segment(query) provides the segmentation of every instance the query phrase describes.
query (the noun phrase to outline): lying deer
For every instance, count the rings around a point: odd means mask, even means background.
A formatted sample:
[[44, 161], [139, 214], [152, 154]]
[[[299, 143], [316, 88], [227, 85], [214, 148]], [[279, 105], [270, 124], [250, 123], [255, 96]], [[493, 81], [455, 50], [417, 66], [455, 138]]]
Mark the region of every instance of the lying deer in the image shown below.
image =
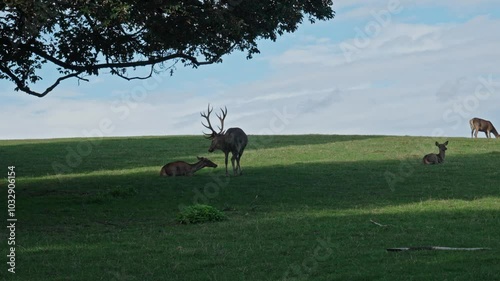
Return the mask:
[[485, 133], [488, 139], [489, 138], [491, 137], [491, 132], [496, 138], [500, 138], [499, 134], [493, 125], [490, 121], [478, 118], [474, 118], [469, 121], [469, 122], [471, 129], [471, 137], [473, 137], [473, 133], [476, 139], [479, 131], [481, 131]]
[[178, 161], [169, 163], [163, 166], [160, 172], [160, 176], [191, 176], [197, 171], [205, 167], [210, 167], [215, 168], [218, 166], [210, 160], [206, 158], [202, 157], [197, 157], [199, 161], [196, 163], [192, 164], [182, 161]]
[[[217, 115], [221, 123], [219, 128], [219, 132], [214, 131], [209, 118], [213, 108], [211, 110], [209, 104], [206, 114], [201, 112], [201, 116], [207, 120], [208, 125], [206, 125], [202, 122], [203, 126], [211, 130], [210, 134], [205, 134], [205, 138], [213, 140], [208, 151], [212, 152], [217, 149], [219, 149], [224, 152], [225, 158], [226, 176], [229, 176], [227, 167], [228, 161], [228, 155], [230, 151], [232, 153], [231, 162], [234, 175], [241, 175], [242, 173], [240, 165], [240, 160], [244, 150], [248, 142], [248, 138], [245, 132], [239, 128], [230, 128], [226, 131], [224, 131], [224, 123], [227, 113], [227, 108], [224, 110], [221, 109], [221, 115]], [[236, 166], [234, 165], [236, 160]]]
[[435, 144], [439, 149], [439, 154], [433, 154], [433, 153], [425, 155], [423, 159], [423, 163], [426, 164], [439, 164], [444, 162], [445, 156], [445, 152], [447, 149], [446, 145], [448, 145], [448, 141], [444, 142], [446, 143], [440, 144], [437, 141]]

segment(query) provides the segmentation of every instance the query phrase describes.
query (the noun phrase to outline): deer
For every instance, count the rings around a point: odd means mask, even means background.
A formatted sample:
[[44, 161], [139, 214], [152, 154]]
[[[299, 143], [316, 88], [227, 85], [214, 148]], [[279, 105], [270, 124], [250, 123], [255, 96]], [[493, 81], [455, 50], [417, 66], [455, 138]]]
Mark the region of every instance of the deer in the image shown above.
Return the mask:
[[481, 131], [485, 133], [487, 138], [491, 138], [491, 132], [496, 138], [500, 138], [499, 134], [493, 125], [490, 121], [478, 118], [472, 118], [469, 122], [471, 130], [471, 138], [475, 137], [476, 138], [479, 131]]
[[435, 144], [439, 149], [439, 154], [433, 154], [433, 153], [425, 155], [423, 158], [423, 163], [426, 164], [439, 164], [444, 162], [445, 156], [445, 152], [447, 149], [448, 141], [444, 142], [446, 143], [440, 144], [437, 142], [435, 142]]
[[196, 157], [199, 161], [196, 163], [192, 164], [182, 161], [177, 161], [169, 163], [163, 166], [160, 171], [160, 176], [191, 176], [197, 171], [205, 167], [209, 167], [216, 168], [217, 164], [214, 163], [210, 160], [206, 158], [202, 157]]
[[[207, 125], [201, 122], [203, 126], [212, 132], [208, 134], [204, 132], [205, 138], [209, 139], [212, 141], [208, 151], [211, 153], [218, 149], [225, 153], [225, 160], [226, 176], [229, 176], [228, 169], [228, 154], [232, 152], [231, 162], [234, 175], [242, 175], [242, 172], [240, 162], [244, 150], [248, 142], [248, 138], [245, 132], [240, 128], [236, 127], [227, 129], [227, 131], [224, 131], [224, 121], [227, 115], [227, 106], [224, 111], [221, 107], [221, 115], [216, 114], [216, 115], [220, 121], [219, 133], [214, 130], [210, 121], [210, 115], [213, 110], [213, 106], [211, 109], [209, 104], [207, 109], [207, 113], [201, 112], [201, 117], [205, 118], [207, 122]], [[236, 166], [234, 165], [236, 160]]]

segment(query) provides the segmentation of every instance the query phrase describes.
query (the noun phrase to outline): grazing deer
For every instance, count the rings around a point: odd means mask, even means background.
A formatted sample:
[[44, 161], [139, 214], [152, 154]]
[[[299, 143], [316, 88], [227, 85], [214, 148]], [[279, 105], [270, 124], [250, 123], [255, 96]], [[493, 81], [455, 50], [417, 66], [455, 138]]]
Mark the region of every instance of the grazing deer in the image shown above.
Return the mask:
[[448, 141], [444, 142], [446, 143], [440, 144], [437, 141], [435, 144], [439, 149], [439, 154], [433, 154], [433, 153], [425, 155], [423, 159], [423, 163], [426, 164], [439, 164], [444, 162], [445, 156], [445, 152], [447, 149], [446, 145], [448, 145]]
[[211, 167], [216, 169], [217, 165], [208, 159], [203, 157], [197, 157], [199, 161], [196, 163], [192, 164], [182, 161], [178, 161], [169, 163], [163, 166], [160, 172], [160, 176], [191, 176], [197, 171], [205, 167]]
[[[209, 118], [214, 108], [210, 109], [210, 105], [208, 105], [207, 113], [200, 113], [202, 117], [207, 120], [208, 125], [206, 125], [202, 122], [203, 126], [211, 130], [210, 134], [205, 134], [205, 138], [213, 140], [208, 150], [210, 153], [217, 149], [224, 151], [225, 156], [226, 177], [229, 175], [227, 166], [228, 162], [228, 155], [230, 151], [232, 154], [231, 161], [234, 175], [241, 175], [242, 173], [240, 165], [240, 160], [244, 150], [248, 142], [248, 137], [242, 129], [238, 128], [230, 128], [224, 132], [224, 121], [227, 115], [227, 107], [223, 111], [221, 107], [221, 115], [217, 115], [221, 123], [218, 134], [213, 128]], [[235, 159], [236, 161], [236, 167], [235, 164]]]
[[477, 138], [477, 135], [479, 131], [481, 131], [485, 133], [488, 139], [489, 137], [490, 139], [492, 133], [494, 134], [496, 138], [499, 138], [500, 136], [499, 134], [493, 125], [490, 121], [478, 118], [474, 118], [469, 121], [469, 122], [471, 129], [471, 137], [472, 139], [474, 133], [475, 138]]

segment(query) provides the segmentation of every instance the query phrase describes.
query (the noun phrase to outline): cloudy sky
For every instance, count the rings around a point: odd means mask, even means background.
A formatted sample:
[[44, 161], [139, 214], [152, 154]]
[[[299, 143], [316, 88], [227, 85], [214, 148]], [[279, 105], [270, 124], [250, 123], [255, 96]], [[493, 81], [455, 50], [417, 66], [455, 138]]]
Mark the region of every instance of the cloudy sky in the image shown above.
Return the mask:
[[227, 106], [226, 128], [237, 126], [242, 128], [249, 134], [356, 134], [470, 137], [468, 119], [479, 116], [500, 125], [500, 4], [495, 0], [457, 1], [400, 0], [378, 1], [345, 0], [334, 2], [335, 20], [313, 24], [304, 23], [296, 33], [286, 35], [273, 42], [261, 41], [260, 46], [261, 53], [250, 60], [245, 60], [245, 54], [235, 53], [225, 57], [223, 63], [194, 69], [179, 67], [172, 77], [166, 74], [160, 74], [149, 80], [128, 82], [105, 74], [90, 78], [90, 82], [66, 81], [47, 96], [41, 99], [13, 91], [13, 84], [0, 80], [0, 139], [50, 138], [63, 137], [167, 135], [196, 135], [202, 133], [200, 111], [206, 110], [208, 102], [216, 108]]

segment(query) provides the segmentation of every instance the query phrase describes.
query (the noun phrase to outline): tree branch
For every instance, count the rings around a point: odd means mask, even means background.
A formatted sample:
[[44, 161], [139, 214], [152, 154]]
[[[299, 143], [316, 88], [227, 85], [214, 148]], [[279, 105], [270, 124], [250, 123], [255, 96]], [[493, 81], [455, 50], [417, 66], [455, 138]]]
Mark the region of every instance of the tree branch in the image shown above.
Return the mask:
[[[167, 69], [172, 72], [175, 67], [165, 68], [163, 64], [170, 59], [175, 63], [182, 62], [184, 66], [196, 67], [222, 62], [222, 56], [230, 53], [234, 50], [248, 51], [247, 59], [258, 53], [257, 40], [264, 39], [276, 40], [277, 36], [296, 30], [305, 15], [309, 15], [309, 19], [327, 20], [333, 18], [335, 13], [332, 9], [332, 0], [316, 1], [299, 1], [295, 4], [282, 0], [260, 2], [255, 5], [239, 0], [234, 3], [208, 1], [176, 1], [175, 5], [167, 1], [160, 1], [154, 5], [147, 2], [134, 0], [126, 1], [111, 0], [97, 5], [91, 1], [64, 1], [59, 5], [26, 1], [6, 1], [0, 8], [1, 45], [0, 78], [8, 79], [16, 85], [16, 89], [38, 97], [43, 97], [65, 79], [75, 77], [83, 81], [88, 81], [78, 76], [83, 74], [98, 75], [101, 69], [111, 69], [111, 73], [127, 80], [150, 78], [155, 72]], [[56, 68], [61, 76], [46, 90], [39, 93], [29, 88], [43, 78], [37, 75], [42, 67], [48, 65]], [[127, 73], [130, 68], [152, 66], [151, 71], [146, 77], [132, 77]], [[155, 64], [161, 64], [161, 69], [155, 68]]]
[[145, 80], [151, 77], [154, 71], [154, 65], [151, 65], [151, 69], [149, 74], [147, 76], [143, 76], [129, 77], [123, 75], [119, 73], [119, 71], [113, 68], [111, 68], [111, 73], [118, 76], [119, 77], [128, 81], [135, 80]]
[[42, 92], [37, 92], [30, 89], [30, 87], [26, 86], [16, 75], [11, 72], [9, 68], [2, 66], [0, 66], [0, 70], [9, 76], [9, 78], [13, 80], [17, 87], [16, 91], [17, 90], [20, 90], [28, 94], [33, 95], [39, 97], [43, 97], [53, 90], [56, 87], [64, 80], [68, 79], [69, 78], [76, 77], [80, 80], [87, 81], [88, 83], [88, 79], [82, 78], [78, 76], [83, 72], [77, 72], [66, 75], [58, 78], [52, 85], [47, 88]]
[[165, 56], [149, 58], [150, 59], [129, 62], [117, 63], [109, 63], [97, 64], [86, 66], [81, 66], [75, 65], [61, 61], [48, 54], [37, 48], [30, 46], [26, 47], [35, 54], [63, 68], [75, 71], [92, 73], [91, 69], [92, 70], [96, 71], [100, 69], [109, 68], [124, 68], [141, 66], [152, 65], [173, 59], [183, 59], [191, 61], [192, 64], [196, 66], [207, 64], [211, 64], [217, 61], [221, 57], [219, 56], [213, 60], [203, 62], [199, 62], [194, 56], [187, 55], [182, 53], [177, 53]]

